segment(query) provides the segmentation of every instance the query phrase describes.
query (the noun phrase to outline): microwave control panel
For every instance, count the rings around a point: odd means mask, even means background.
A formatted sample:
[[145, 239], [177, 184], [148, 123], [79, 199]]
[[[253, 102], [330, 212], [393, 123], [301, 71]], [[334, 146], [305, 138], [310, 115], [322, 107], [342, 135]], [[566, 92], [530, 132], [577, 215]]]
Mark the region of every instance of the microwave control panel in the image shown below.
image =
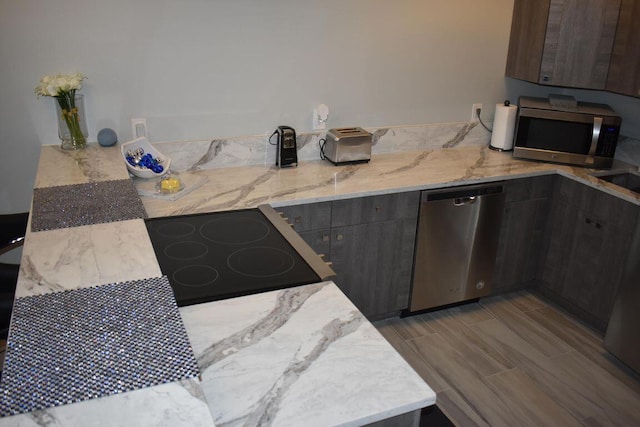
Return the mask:
[[603, 124], [600, 134], [600, 136], [596, 152], [596, 156], [609, 157], [613, 157], [614, 155], [618, 138], [620, 129], [618, 126]]

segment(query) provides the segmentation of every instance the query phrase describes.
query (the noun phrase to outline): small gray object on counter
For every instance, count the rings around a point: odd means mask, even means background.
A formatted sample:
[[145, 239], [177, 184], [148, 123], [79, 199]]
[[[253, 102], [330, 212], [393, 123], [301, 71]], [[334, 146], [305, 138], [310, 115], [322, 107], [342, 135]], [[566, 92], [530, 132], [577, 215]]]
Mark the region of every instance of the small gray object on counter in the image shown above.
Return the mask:
[[112, 284], [16, 299], [10, 333], [11, 339], [6, 355], [4, 371], [0, 383], [0, 416], [14, 415], [115, 394], [199, 376], [199, 369], [167, 277], [162, 277]]
[[98, 141], [101, 146], [107, 147], [115, 145], [118, 141], [116, 132], [112, 129], [108, 128], [103, 128], [105, 129], [100, 130], [97, 136]]
[[32, 218], [31, 228], [33, 232], [65, 228], [142, 218], [146, 218], [146, 212], [135, 187], [130, 179], [39, 188], [34, 189]]

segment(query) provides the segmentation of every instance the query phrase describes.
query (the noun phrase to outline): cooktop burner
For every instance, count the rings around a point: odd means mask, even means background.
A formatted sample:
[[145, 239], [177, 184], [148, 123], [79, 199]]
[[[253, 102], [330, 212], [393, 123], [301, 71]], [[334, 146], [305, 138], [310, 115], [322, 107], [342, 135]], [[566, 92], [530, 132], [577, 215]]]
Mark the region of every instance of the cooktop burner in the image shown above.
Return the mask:
[[227, 259], [227, 263], [230, 268], [237, 273], [251, 277], [275, 277], [286, 273], [295, 267], [295, 261], [293, 257], [285, 251], [272, 247], [248, 247], [239, 250], [231, 254]]
[[274, 226], [259, 210], [245, 210], [149, 219], [146, 224], [161, 270], [168, 277], [179, 306], [183, 306], [316, 282], [321, 279]]
[[199, 230], [202, 237], [207, 240], [217, 244], [239, 245], [250, 244], [260, 241], [266, 238], [270, 232], [269, 228], [265, 223], [247, 218], [240, 220], [229, 217], [224, 218], [215, 218], [202, 225]]

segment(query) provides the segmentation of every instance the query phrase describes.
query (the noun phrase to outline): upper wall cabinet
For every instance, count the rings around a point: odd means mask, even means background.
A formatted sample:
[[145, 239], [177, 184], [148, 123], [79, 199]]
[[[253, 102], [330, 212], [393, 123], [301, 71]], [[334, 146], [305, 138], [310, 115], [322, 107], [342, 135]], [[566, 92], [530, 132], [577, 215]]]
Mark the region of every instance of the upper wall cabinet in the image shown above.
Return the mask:
[[606, 89], [610, 91], [636, 97], [640, 97], [640, 1], [636, 0], [622, 0], [620, 10], [619, 18], [607, 81]]
[[515, 0], [506, 71], [506, 76], [546, 85], [596, 89], [605, 89], [610, 60], [616, 29], [621, 0]]

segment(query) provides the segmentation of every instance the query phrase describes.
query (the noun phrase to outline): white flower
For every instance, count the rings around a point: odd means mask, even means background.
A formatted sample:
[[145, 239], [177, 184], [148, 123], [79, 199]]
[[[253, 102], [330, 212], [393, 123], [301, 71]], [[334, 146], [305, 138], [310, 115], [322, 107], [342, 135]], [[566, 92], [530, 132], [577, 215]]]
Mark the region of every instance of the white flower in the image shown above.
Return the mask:
[[48, 84], [44, 90], [44, 93], [40, 93], [43, 95], [54, 96], [56, 96], [58, 92], [58, 88], [54, 85], [53, 84]]
[[39, 85], [35, 87], [35, 93], [39, 96], [60, 96], [69, 92], [78, 90], [82, 88], [82, 81], [87, 77], [83, 74], [78, 72], [73, 74], [58, 74], [51, 76], [46, 75], [41, 78]]

